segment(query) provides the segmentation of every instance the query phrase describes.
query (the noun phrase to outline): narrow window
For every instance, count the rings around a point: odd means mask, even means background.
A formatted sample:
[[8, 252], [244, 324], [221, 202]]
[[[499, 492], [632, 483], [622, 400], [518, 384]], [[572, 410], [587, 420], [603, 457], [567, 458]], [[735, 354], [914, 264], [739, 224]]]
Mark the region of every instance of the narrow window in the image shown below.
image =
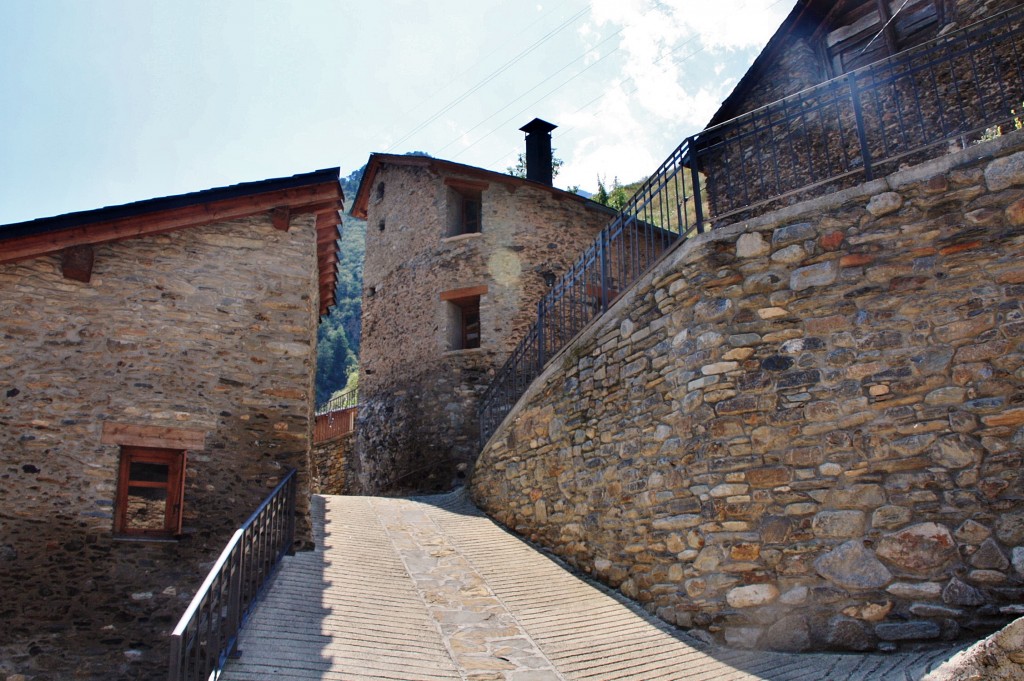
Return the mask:
[[383, 199], [385, 191], [385, 183], [382, 181], [377, 184], [376, 190], [376, 198], [379, 202], [379, 200]]
[[445, 301], [448, 333], [448, 346], [450, 350], [460, 350], [480, 348], [482, 339], [480, 308], [481, 296], [487, 292], [487, 286], [479, 286], [469, 288], [457, 289], [441, 293], [441, 300]]
[[450, 237], [459, 235], [481, 233], [483, 225], [483, 192], [487, 187], [486, 183], [457, 180], [449, 178], [446, 182], [447, 188], [447, 217], [446, 236]]
[[185, 474], [186, 452], [182, 450], [127, 446], [122, 445], [121, 450], [114, 527], [114, 533], [125, 536], [156, 537], [170, 537], [181, 534]]
[[462, 214], [460, 233], [475, 233], [480, 232], [481, 226], [481, 209], [482, 201], [480, 192], [472, 194], [461, 194]]
[[480, 300], [479, 295], [450, 301], [452, 315], [451, 336], [451, 348], [455, 350], [479, 348], [481, 339], [480, 330], [480, 313], [479, 308]]

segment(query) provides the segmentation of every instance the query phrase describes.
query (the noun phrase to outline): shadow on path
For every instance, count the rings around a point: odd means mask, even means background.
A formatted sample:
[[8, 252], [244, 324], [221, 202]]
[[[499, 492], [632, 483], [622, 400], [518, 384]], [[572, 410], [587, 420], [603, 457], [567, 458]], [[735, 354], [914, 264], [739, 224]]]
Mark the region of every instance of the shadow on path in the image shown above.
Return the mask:
[[222, 678], [226, 681], [254, 681], [258, 679], [401, 680], [463, 679], [470, 681], [626, 680], [651, 681], [757, 679], [784, 681], [831, 679], [917, 680], [956, 651], [950, 648], [889, 655], [793, 654], [743, 651], [711, 646], [658, 620], [619, 594], [582, 576], [495, 524], [472, 504], [463, 490], [449, 494], [405, 499], [337, 496], [313, 497], [317, 550], [287, 558], [270, 591], [241, 635], [242, 658], [229, 664]]

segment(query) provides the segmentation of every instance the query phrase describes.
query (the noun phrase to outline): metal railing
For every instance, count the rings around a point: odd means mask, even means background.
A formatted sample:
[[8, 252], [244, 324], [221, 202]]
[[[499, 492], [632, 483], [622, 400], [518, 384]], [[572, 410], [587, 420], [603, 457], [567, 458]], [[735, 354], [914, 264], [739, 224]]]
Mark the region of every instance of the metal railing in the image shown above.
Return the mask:
[[296, 472], [293, 468], [250, 517], [234, 534], [222, 552], [171, 635], [169, 681], [206, 681], [223, 668], [228, 658], [237, 653], [238, 634], [284, 555], [290, 551], [295, 538]]
[[599, 237], [539, 301], [536, 321], [496, 375], [482, 398], [480, 412], [481, 443], [486, 442], [518, 399], [543, 368], [547, 361], [562, 348], [593, 319], [606, 311], [619, 294], [646, 271], [677, 241], [703, 230], [704, 211], [694, 187], [700, 178], [686, 163], [689, 153], [688, 140], [678, 148], [630, 199], [617, 217], [601, 231]]
[[1024, 121], [1024, 9], [1018, 7], [808, 89], [688, 137], [634, 195], [620, 213], [538, 304], [537, 320], [499, 371], [483, 396], [479, 412], [482, 447], [549, 360], [674, 245], [729, 218], [735, 220], [775, 208], [780, 202], [801, 200], [851, 186], [897, 169], [899, 163], [916, 162], [946, 151], [943, 146], [954, 142], [961, 148], [1004, 126], [1020, 127]]
[[318, 443], [342, 436], [354, 430], [358, 403], [358, 389], [351, 389], [333, 397], [315, 413], [313, 442]]
[[1017, 126], [1024, 94], [1024, 7], [1018, 7], [767, 105], [706, 130], [691, 138], [692, 160], [705, 177], [708, 204], [716, 221], [760, 208], [773, 209], [784, 197], [794, 201], [852, 186], [898, 170], [900, 164], [918, 162], [945, 152], [948, 145], [962, 148], [1003, 126]]
[[315, 413], [318, 416], [330, 413], [330, 412], [353, 407], [358, 405], [358, 388], [353, 388], [332, 396], [329, 400], [317, 409]]

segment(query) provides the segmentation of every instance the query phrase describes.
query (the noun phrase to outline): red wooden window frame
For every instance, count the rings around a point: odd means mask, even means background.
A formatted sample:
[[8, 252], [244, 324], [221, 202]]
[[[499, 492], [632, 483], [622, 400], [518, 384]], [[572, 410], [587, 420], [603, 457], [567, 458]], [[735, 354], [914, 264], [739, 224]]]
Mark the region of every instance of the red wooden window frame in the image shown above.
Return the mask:
[[[114, 533], [120, 536], [166, 538], [181, 535], [183, 510], [186, 457], [186, 450], [130, 446], [122, 445], [121, 450], [114, 522]], [[161, 528], [150, 528], [132, 527], [128, 513], [130, 490], [134, 489], [165, 489], [164, 522]], [[162, 465], [168, 467], [166, 480], [131, 479], [133, 463]]]

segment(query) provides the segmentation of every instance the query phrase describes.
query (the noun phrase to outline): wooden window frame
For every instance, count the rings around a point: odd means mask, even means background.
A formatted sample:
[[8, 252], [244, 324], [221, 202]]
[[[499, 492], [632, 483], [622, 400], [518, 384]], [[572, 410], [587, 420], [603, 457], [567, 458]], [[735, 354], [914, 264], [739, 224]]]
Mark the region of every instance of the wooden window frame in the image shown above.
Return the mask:
[[446, 178], [444, 183], [448, 190], [448, 217], [445, 237], [451, 237], [483, 233], [483, 192], [489, 187], [487, 183], [451, 178]]
[[[180, 449], [175, 449], [122, 445], [121, 448], [114, 518], [114, 534], [119, 537], [165, 539], [180, 535], [182, 531], [185, 477], [187, 458], [187, 451]], [[151, 529], [131, 527], [129, 523], [128, 510], [129, 493], [131, 488], [144, 488], [167, 489], [163, 527], [159, 529]], [[132, 463], [146, 463], [168, 466], [167, 481], [131, 480]]]
[[[852, 68], [840, 67], [836, 62], [842, 62], [841, 52], [833, 52], [833, 48], [827, 45], [827, 36], [834, 30], [839, 30], [832, 24], [837, 18], [850, 10], [852, 2], [846, 1], [835, 2], [833, 7], [825, 17], [816, 33], [815, 43], [820, 57], [825, 66], [828, 76], [834, 78], [871, 63], [855, 64]], [[877, 13], [879, 20], [876, 25], [882, 27], [875, 41], [885, 46], [879, 59], [885, 59], [922, 42], [921, 37], [908, 43], [898, 37], [895, 31], [895, 26], [889, 23], [892, 16], [890, 6], [891, 0], [853, 0], [859, 4], [872, 7], [872, 11]], [[932, 6], [934, 13], [934, 24], [936, 33], [944, 25], [947, 13], [944, 0], [925, 0]]]
[[482, 330], [480, 308], [482, 296], [487, 293], [487, 285], [457, 289], [441, 293], [439, 298], [449, 304], [450, 318], [449, 347], [453, 351], [479, 349], [482, 345]]

